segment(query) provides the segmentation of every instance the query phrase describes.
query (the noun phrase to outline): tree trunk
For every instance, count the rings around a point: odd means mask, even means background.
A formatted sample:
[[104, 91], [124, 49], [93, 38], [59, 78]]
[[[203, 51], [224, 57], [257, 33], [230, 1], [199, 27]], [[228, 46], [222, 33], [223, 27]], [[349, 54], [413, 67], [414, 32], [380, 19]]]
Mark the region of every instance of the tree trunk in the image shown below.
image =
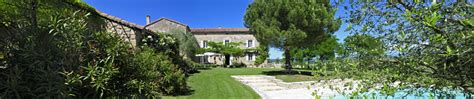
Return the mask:
[[30, 7], [31, 6], [30, 12], [31, 10], [30, 15], [31, 20], [32, 28], [36, 33], [36, 28], [38, 27], [37, 20], [37, 12], [38, 4], [37, 0], [33, 0], [29, 3], [31, 3]]
[[284, 51], [285, 49], [284, 55], [285, 53], [285, 68], [287, 73], [290, 73], [292, 68], [291, 63], [291, 59], [290, 48], [289, 47], [285, 47]]

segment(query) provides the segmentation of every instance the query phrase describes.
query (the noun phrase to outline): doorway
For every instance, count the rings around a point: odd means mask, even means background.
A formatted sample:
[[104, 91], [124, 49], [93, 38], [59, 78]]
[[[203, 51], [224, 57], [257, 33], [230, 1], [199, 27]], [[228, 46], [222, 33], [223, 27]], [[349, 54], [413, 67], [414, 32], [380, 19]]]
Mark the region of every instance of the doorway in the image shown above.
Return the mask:
[[225, 63], [226, 67], [227, 65], [231, 65], [231, 56], [229, 55], [225, 55]]

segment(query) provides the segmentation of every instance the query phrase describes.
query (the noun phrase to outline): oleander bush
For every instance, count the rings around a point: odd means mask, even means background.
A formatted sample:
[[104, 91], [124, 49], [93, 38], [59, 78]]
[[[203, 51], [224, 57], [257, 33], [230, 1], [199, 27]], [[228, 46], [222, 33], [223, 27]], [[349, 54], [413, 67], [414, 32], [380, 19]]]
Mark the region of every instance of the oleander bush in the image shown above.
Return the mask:
[[173, 37], [172, 35], [163, 33], [158, 33], [154, 35], [147, 35], [146, 38], [142, 39], [142, 45], [153, 49], [158, 52], [160, 52], [170, 57], [171, 62], [177, 65], [186, 75], [193, 70], [192, 66], [192, 61], [186, 61], [190, 58], [187, 59], [180, 55], [180, 41]]
[[170, 37], [166, 36], [157, 36], [156, 38], [164, 39], [153, 43], [157, 45], [153, 48], [149, 48], [145, 46], [138, 48], [132, 48], [130, 43], [123, 41], [115, 32], [107, 32], [105, 29], [105, 20], [99, 16], [83, 9], [93, 9], [84, 4], [79, 1], [73, 0], [20, 0], [16, 1], [8, 0], [0, 0], [0, 40], [0, 62], [7, 68], [0, 68], [0, 98], [77, 98], [131, 97], [156, 97], [160, 95], [174, 95], [181, 94], [187, 91], [186, 79], [184, 69], [188, 65], [177, 64], [181, 57], [175, 57], [177, 48], [175, 42], [169, 42]]
[[124, 75], [127, 75], [128, 79], [126, 83], [126, 87], [139, 92], [135, 93], [144, 93], [153, 95], [157, 95], [160, 93], [167, 95], [176, 95], [184, 92], [187, 88], [186, 82], [186, 78], [184, 74], [179, 67], [171, 62], [169, 57], [162, 53], [157, 53], [152, 48], [144, 47], [141, 51], [136, 54], [130, 63], [130, 66], [124, 68]]

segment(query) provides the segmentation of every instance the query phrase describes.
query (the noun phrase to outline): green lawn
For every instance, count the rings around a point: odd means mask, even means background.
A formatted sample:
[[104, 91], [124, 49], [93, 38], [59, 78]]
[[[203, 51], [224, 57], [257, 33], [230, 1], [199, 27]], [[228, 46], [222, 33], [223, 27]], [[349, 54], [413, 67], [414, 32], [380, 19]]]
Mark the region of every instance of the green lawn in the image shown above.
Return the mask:
[[278, 79], [282, 80], [284, 82], [294, 82], [307, 81], [311, 81], [318, 80], [317, 77], [308, 75], [292, 74], [294, 75], [276, 75], [275, 78]]
[[253, 91], [250, 87], [246, 86], [230, 77], [232, 75], [262, 75], [266, 72], [271, 71], [278, 71], [283, 69], [261, 68], [213, 68], [209, 70], [200, 70], [200, 73], [197, 73], [190, 76], [188, 80], [188, 83], [192, 90], [194, 90], [190, 95], [173, 97], [169, 96], [161, 97], [167, 99], [225, 99], [258, 99], [259, 95]]

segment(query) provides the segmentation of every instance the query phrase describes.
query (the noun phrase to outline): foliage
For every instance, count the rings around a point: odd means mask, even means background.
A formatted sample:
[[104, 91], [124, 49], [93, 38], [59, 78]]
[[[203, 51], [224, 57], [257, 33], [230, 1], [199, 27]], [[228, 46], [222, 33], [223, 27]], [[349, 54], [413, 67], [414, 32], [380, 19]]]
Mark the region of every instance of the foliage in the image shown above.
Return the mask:
[[345, 43], [344, 45], [345, 49], [345, 53], [344, 51], [343, 54], [350, 54], [348, 55], [343, 55], [346, 56], [351, 56], [355, 58], [362, 58], [369, 57], [373, 56], [380, 55], [384, 54], [385, 50], [383, 48], [383, 42], [380, 42], [382, 41], [378, 39], [366, 34], [361, 34], [363, 35], [355, 35], [349, 36], [344, 39]]
[[[244, 54], [244, 49], [241, 49], [239, 46], [243, 43], [239, 42], [230, 42], [226, 44], [225, 44], [222, 42], [214, 42], [210, 41], [212, 42], [208, 42], [208, 48], [201, 48], [199, 52], [201, 53], [208, 52], [212, 52], [219, 53], [224, 55], [241, 56]], [[225, 60], [228, 60], [226, 56]]]
[[174, 38], [169, 34], [159, 33], [158, 33], [154, 35], [145, 35], [146, 38], [142, 39], [142, 44], [140, 45], [152, 48], [156, 50], [157, 51], [163, 52], [166, 54], [174, 56], [179, 56], [179, 50], [176, 49], [179, 49], [179, 41]]
[[[290, 52], [294, 55], [294, 60], [298, 63], [306, 65], [310, 65], [307, 63], [313, 59], [318, 59], [322, 61], [327, 60], [333, 59], [336, 57], [336, 53], [341, 50], [341, 43], [340, 45], [337, 41], [337, 39], [335, 36], [331, 36], [320, 43], [319, 44], [315, 44], [306, 48], [302, 49], [295, 49]], [[306, 60], [307, 60], [306, 64], [302, 63]]]
[[[408, 2], [400, 0], [391, 0], [387, 1], [376, 1], [372, 2], [358, 1], [349, 1], [350, 5], [343, 5], [349, 15], [345, 21], [350, 23], [346, 30], [356, 35], [348, 37], [345, 44], [346, 51], [350, 53], [348, 59], [352, 61], [342, 62], [350, 67], [349, 71], [358, 71], [356, 72], [341, 72], [337, 74], [346, 74], [347, 76], [361, 78], [364, 86], [360, 91], [365, 92], [371, 89], [379, 89], [385, 94], [394, 94], [394, 92], [401, 90], [407, 90], [411, 93], [415, 93], [421, 89], [429, 89], [428, 92], [440, 93], [440, 95], [452, 95], [444, 89], [464, 91], [462, 92], [472, 94], [472, 90], [467, 90], [473, 87], [474, 83], [473, 71], [473, 33], [473, 6], [471, 1], [447, 1], [439, 2], [435, 0], [431, 2], [416, 0], [412, 2]], [[402, 82], [396, 86], [392, 86], [394, 82]], [[350, 58], [355, 55], [357, 60]], [[382, 87], [377, 87], [380, 83]]]
[[334, 59], [336, 57], [336, 53], [340, 52], [341, 49], [342, 51], [342, 46], [339, 42], [338, 44], [338, 39], [334, 36], [332, 36], [330, 37], [319, 44], [314, 45], [306, 49], [311, 53], [313, 53], [313, 55], [317, 55], [316, 57], [320, 56], [319, 57], [320, 60], [327, 60]]
[[256, 61], [255, 59], [254, 64], [258, 66], [259, 65], [265, 62], [266, 60], [269, 56], [269, 50], [267, 46], [258, 46], [257, 49], [256, 49], [259, 54], [256, 58]]
[[156, 96], [160, 93], [167, 95], [177, 95], [181, 91], [185, 91], [187, 88], [184, 75], [179, 68], [179, 67], [172, 63], [167, 55], [161, 53], [157, 53], [151, 48], [144, 47], [141, 51], [135, 54], [135, 58], [132, 58], [132, 62], [130, 62], [130, 66], [123, 68], [123, 70], [125, 78], [120, 79], [128, 79], [125, 86], [129, 89], [126, 90], [134, 90], [139, 92], [134, 92], [140, 94], [144, 93], [147, 96]]
[[192, 33], [186, 33], [185, 31], [175, 30], [171, 30], [169, 34], [173, 34], [171, 35], [179, 41], [179, 45], [180, 51], [183, 57], [191, 59], [195, 59], [195, 54], [196, 54], [198, 49], [199, 49], [198, 43], [194, 36], [193, 37]]
[[173, 63], [178, 65], [181, 70], [186, 74], [187, 74], [193, 70], [192, 66], [190, 66], [194, 63], [190, 63], [193, 61], [186, 61], [180, 54], [180, 41], [173, 37], [172, 35], [163, 33], [157, 33], [155, 34], [148, 34], [144, 36], [148, 38], [146, 38], [142, 39], [142, 44], [140, 44], [144, 47], [149, 47], [154, 49], [155, 51], [164, 53], [164, 54], [168, 55]]
[[380, 67], [380, 65], [385, 65], [383, 64], [377, 60], [382, 59], [387, 57], [386, 52], [386, 48], [384, 48], [384, 42], [383, 42], [379, 39], [369, 35], [365, 34], [357, 35], [358, 34], [350, 36], [349, 36], [344, 39], [344, 50], [340, 53], [342, 58], [349, 58], [358, 60], [358, 65], [364, 66], [359, 68], [364, 68], [372, 70], [372, 69]]
[[[78, 56], [97, 55], [92, 52], [95, 49], [84, 49], [88, 45], [95, 42], [85, 42], [96, 40], [93, 36], [84, 36], [87, 35], [95, 35], [90, 32], [94, 32], [98, 28], [85, 29], [90, 26], [95, 25], [100, 25], [100, 21], [94, 20], [93, 16], [89, 15], [85, 12], [79, 11], [75, 11], [67, 5], [63, 5], [65, 2], [55, 1], [48, 2], [40, 1], [13, 1], [3, 0], [0, 2], [2, 14], [0, 16], [2, 37], [1, 42], [1, 49], [5, 51], [6, 55], [6, 63], [8, 67], [0, 70], [2, 76], [0, 77], [2, 85], [0, 87], [1, 92], [1, 97], [12, 98], [32, 97], [55, 98], [61, 98], [77, 96], [76, 89], [81, 89], [80, 87], [74, 88], [69, 85], [69, 80], [59, 73], [65, 73], [65, 71], [75, 71], [79, 74], [79, 70], [85, 70], [80, 67], [85, 65], [94, 66], [100, 65], [105, 68], [87, 68], [91, 70], [107, 69], [112, 71], [102, 72], [97, 72], [98, 75], [92, 73], [90, 77], [98, 77], [104, 79], [95, 80], [90, 88], [91, 95], [99, 96], [108, 90], [103, 84], [107, 82], [109, 77], [114, 74], [109, 62], [114, 62], [110, 60], [103, 62], [104, 56], [81, 58]], [[90, 63], [82, 62], [86, 60], [92, 61]], [[59, 10], [46, 9], [53, 8]]]
[[[84, 87], [93, 92], [95, 93], [84, 93], [85, 95], [89, 94], [93, 94], [93, 96], [97, 96], [98, 95], [101, 97], [112, 94], [114, 89], [115, 88], [111, 87], [109, 83], [112, 83], [113, 77], [117, 76], [119, 72], [118, 68], [114, 67], [114, 57], [107, 57], [109, 58], [102, 59], [96, 63], [90, 63], [86, 66], [82, 67], [85, 72], [84, 75], [76, 74], [72, 72], [63, 72], [63, 75], [67, 77], [66, 81], [69, 85], [70, 83], [70, 88], [78, 87], [76, 88]], [[78, 91], [77, 93], [83, 93]], [[81, 83], [82, 84], [77, 84], [77, 83]], [[83, 97], [85, 96], [81, 96], [79, 97]]]
[[[168, 58], [168, 54], [160, 54], [157, 52], [169, 53], [174, 54], [177, 49], [173, 41], [166, 38], [156, 43], [163, 47], [170, 48], [171, 51], [150, 51], [148, 48], [143, 51], [135, 52], [129, 43], [125, 42], [118, 36], [114, 33], [109, 32], [105, 32], [105, 20], [97, 15], [82, 9], [93, 9], [76, 0], [24, 0], [18, 1], [0, 0], [0, 30], [2, 39], [0, 39], [1, 50], [5, 55], [5, 61], [8, 67], [0, 69], [0, 97], [5, 98], [27, 98], [31, 97], [44, 98], [90, 98], [132, 96], [155, 96], [161, 94], [179, 94], [186, 89], [185, 75], [178, 68], [174, 63], [174, 59]], [[149, 62], [148, 58], [153, 58], [157, 60]], [[160, 74], [160, 77], [155, 77], [156, 72]], [[149, 74], [137, 74], [139, 73], [151, 73]]]
[[222, 42], [208, 42], [208, 48], [203, 48], [201, 49], [201, 53], [206, 52], [211, 52], [220, 53], [226, 55], [230, 55], [239, 56], [243, 55], [244, 51], [244, 50], [239, 47], [242, 43], [240, 42], [230, 42], [226, 44], [225, 44]]
[[244, 17], [246, 27], [249, 27], [251, 32], [255, 33], [255, 36], [262, 45], [267, 45], [278, 48], [283, 49], [285, 53], [286, 65], [287, 71], [291, 70], [291, 62], [292, 58], [290, 53], [291, 49], [295, 48], [297, 49], [322, 42], [327, 37], [338, 29], [341, 21], [334, 18], [335, 10], [330, 4], [329, 0], [302, 0], [298, 1], [288, 0], [256, 0], [251, 4], [250, 4]]
[[243, 63], [233, 62], [235, 63], [231, 63], [233, 64], [228, 67], [235, 68], [243, 68], [247, 67], [247, 65]]

